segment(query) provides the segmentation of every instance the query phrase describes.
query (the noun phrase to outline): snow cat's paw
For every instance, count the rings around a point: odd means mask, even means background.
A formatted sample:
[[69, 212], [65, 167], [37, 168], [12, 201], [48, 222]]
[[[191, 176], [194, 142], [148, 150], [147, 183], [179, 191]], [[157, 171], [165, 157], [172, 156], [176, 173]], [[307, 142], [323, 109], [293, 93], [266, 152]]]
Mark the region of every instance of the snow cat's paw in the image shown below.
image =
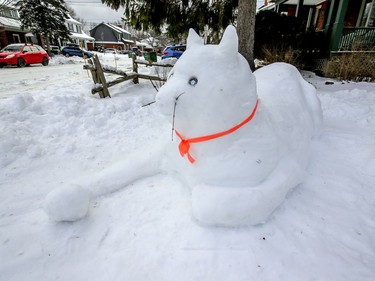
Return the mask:
[[65, 221], [66, 222], [71, 222], [79, 220], [85, 217], [88, 211], [91, 195], [89, 191], [77, 185], [69, 185], [67, 186], [63, 186], [55, 189], [48, 194], [45, 200], [45, 211], [51, 220], [59, 222]]
[[192, 208], [193, 216], [202, 224], [207, 225], [231, 227], [255, 225], [265, 223], [272, 213], [283, 201], [289, 188], [276, 185], [261, 185], [253, 187], [234, 187], [212, 186], [203, 184], [194, 187], [192, 191]]

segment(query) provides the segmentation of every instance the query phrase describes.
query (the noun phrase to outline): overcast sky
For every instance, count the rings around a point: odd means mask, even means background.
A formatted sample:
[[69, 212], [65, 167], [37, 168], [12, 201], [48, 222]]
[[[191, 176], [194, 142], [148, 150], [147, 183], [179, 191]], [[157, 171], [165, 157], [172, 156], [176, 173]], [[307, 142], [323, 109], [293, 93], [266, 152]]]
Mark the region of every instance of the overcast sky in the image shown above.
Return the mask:
[[116, 13], [116, 11], [101, 3], [101, 0], [65, 0], [65, 3], [69, 5], [75, 12], [79, 17], [83, 19], [87, 22], [115, 22], [121, 20], [123, 13], [124, 9], [120, 8]]
[[[124, 9], [120, 8], [117, 12], [114, 10], [101, 3], [101, 0], [64, 0], [76, 13], [79, 17], [83, 19], [87, 22], [113, 22], [121, 20], [123, 13]], [[264, 2], [264, 0], [257, 0], [257, 7], [261, 6]]]

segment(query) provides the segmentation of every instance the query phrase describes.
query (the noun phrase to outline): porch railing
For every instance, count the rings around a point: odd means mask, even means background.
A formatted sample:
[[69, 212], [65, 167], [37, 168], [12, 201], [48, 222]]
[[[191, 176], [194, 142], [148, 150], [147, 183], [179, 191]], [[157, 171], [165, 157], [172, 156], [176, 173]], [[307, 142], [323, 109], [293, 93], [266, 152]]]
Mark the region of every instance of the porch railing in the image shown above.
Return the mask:
[[343, 35], [340, 41], [339, 46], [339, 51], [343, 52], [344, 51], [375, 51], [375, 28], [369, 27], [345, 27], [343, 31]]

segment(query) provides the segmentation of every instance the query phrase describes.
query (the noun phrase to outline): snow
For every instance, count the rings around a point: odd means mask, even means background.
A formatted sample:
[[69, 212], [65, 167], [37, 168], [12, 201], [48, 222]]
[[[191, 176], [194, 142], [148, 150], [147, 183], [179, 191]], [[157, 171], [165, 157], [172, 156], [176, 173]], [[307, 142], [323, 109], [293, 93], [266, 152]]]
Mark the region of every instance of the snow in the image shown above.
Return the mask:
[[78, 185], [73, 185], [69, 186], [65, 186], [57, 188], [53, 190], [47, 195], [45, 203], [45, 208], [46, 212], [51, 219], [58, 222], [64, 221], [71, 222], [81, 219], [85, 217], [88, 211], [90, 202], [90, 196], [89, 190], [85, 189]]
[[[304, 181], [289, 193], [283, 203], [263, 225], [230, 228], [210, 227], [199, 224], [191, 215], [191, 193], [173, 172], [148, 176], [148, 167], [127, 166], [131, 159], [153, 157], [166, 139], [171, 140], [171, 126], [160, 113], [156, 105], [143, 106], [155, 99], [156, 90], [146, 80], [135, 86], [129, 81], [110, 88], [112, 99], [101, 99], [91, 94], [92, 80], [82, 68], [82, 59], [75, 59], [73, 63], [64, 64], [65, 58], [54, 57], [49, 67], [36, 65], [28, 68], [0, 68], [0, 168], [0, 280], [237, 280], [375, 280], [375, 220], [374, 216], [375, 150], [375, 85], [371, 83], [357, 83], [334, 81], [334, 85], [325, 85], [326, 79], [304, 71], [304, 78], [315, 86], [323, 109], [324, 125], [321, 137], [313, 143], [311, 156]], [[88, 216], [78, 221], [58, 223], [50, 220], [44, 210], [46, 195], [60, 187], [90, 182], [98, 183], [99, 179], [111, 190], [93, 199], [89, 206]], [[121, 55], [101, 54], [103, 62], [126, 71], [131, 70], [131, 59]], [[109, 176], [122, 171], [124, 176], [136, 180], [125, 186], [121, 185], [123, 179]], [[143, 71], [152, 71], [145, 67]]]
[[4, 17], [0, 16], [0, 24], [7, 27], [17, 28], [21, 28], [21, 21], [19, 20], [6, 17]]

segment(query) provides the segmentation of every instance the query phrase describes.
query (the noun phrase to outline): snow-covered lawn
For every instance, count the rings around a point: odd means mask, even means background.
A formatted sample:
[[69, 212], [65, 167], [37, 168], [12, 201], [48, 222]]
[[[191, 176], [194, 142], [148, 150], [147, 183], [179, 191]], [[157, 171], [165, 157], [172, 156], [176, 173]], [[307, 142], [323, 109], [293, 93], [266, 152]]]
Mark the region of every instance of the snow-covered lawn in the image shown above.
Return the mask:
[[[334, 85], [325, 85], [326, 80], [305, 71], [304, 78], [316, 87], [322, 104], [325, 125], [323, 135], [314, 144], [307, 176], [303, 184], [293, 190], [267, 223], [253, 227], [229, 228], [218, 228], [199, 225], [191, 218], [189, 190], [171, 173], [144, 178], [111, 194], [98, 198], [92, 203], [87, 217], [74, 223], [57, 223], [49, 220], [43, 209], [44, 199], [49, 192], [59, 186], [84, 180], [132, 154], [139, 153], [158, 145], [166, 134], [170, 135], [171, 127], [159, 113], [155, 105], [143, 106], [154, 100], [156, 92], [149, 82], [143, 81], [137, 86], [128, 81], [110, 89], [112, 99], [101, 99], [91, 94], [92, 80], [84, 69], [82, 59], [54, 57], [49, 67], [33, 66], [26, 68], [4, 68], [0, 70], [0, 280], [88, 280], [92, 281], [117, 280], [141, 281], [146, 280], [240, 280], [299, 281], [304, 280], [375, 281], [375, 84], [333, 81]], [[104, 64], [130, 71], [131, 61], [127, 56], [100, 54]]]

